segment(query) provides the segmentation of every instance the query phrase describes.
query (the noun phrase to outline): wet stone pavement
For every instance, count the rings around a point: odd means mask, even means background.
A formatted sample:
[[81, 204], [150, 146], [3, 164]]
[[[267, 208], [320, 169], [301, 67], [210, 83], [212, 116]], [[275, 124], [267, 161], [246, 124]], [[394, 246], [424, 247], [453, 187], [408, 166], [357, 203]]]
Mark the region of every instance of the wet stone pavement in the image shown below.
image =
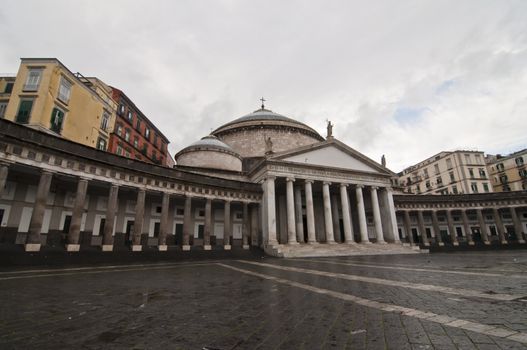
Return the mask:
[[354, 257], [345, 258], [212, 260], [83, 267], [4, 269], [0, 273], [0, 349], [298, 349], [527, 349], [527, 251], [512, 251]]

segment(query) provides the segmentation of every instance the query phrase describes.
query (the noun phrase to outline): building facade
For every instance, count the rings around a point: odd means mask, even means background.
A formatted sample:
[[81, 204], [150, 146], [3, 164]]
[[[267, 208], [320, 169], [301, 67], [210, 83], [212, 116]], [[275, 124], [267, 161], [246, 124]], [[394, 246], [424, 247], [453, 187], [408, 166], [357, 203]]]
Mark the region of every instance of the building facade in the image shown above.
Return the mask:
[[493, 191], [492, 184], [488, 176], [483, 152], [458, 150], [451, 152], [441, 152], [436, 155], [405, 169], [399, 173], [399, 183], [404, 193], [413, 194], [429, 194], [436, 195], [459, 194], [488, 193]]
[[525, 149], [506, 156], [496, 155], [487, 155], [486, 159], [488, 171], [492, 180], [494, 191], [499, 192], [518, 191], [527, 190], [527, 169], [526, 165], [527, 161], [527, 149]]
[[4, 118], [5, 114], [11, 95], [15, 81], [16, 77], [14, 76], [0, 76], [0, 118]]
[[[176, 154], [178, 165], [172, 169], [122, 157], [78, 144], [45, 132], [24, 127], [6, 120], [0, 120], [0, 244], [23, 245], [26, 251], [37, 251], [46, 246], [59, 246], [71, 252], [96, 247], [104, 251], [127, 249], [134, 251], [149, 249], [182, 251], [260, 247], [270, 255], [284, 257], [398, 253], [416, 253], [418, 249], [435, 245], [459, 245], [524, 244], [527, 227], [527, 192], [451, 195], [394, 195], [393, 187], [397, 185], [396, 174], [333, 137], [330, 123], [325, 138], [303, 124], [263, 108], [226, 124]], [[228, 138], [224, 133], [227, 124], [229, 129]], [[293, 140], [289, 149], [287, 139]]]
[[168, 152], [168, 140], [159, 130], [122, 91], [116, 88], [112, 87], [112, 97], [118, 103], [117, 116], [114, 129], [110, 137], [109, 152], [130, 158], [156, 164], [167, 166], [173, 165], [171, 157]]

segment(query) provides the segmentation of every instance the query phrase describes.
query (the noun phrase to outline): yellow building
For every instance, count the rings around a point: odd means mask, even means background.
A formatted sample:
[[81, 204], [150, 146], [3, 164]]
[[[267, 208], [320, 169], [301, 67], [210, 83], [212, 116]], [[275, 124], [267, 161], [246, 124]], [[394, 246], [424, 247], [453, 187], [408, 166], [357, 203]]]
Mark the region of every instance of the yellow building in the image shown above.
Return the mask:
[[486, 160], [490, 176], [493, 182], [493, 187], [496, 192], [503, 192], [527, 190], [527, 149], [522, 150], [505, 156], [497, 155], [487, 155]]
[[20, 123], [39, 130], [62, 136], [66, 139], [103, 150], [107, 149], [109, 135], [113, 128], [117, 106], [111, 97], [109, 87], [101, 81], [95, 78], [85, 78], [79, 73], [73, 73], [56, 58], [22, 58], [20, 67], [4, 115], [6, 119]]
[[12, 76], [0, 76], [0, 118], [4, 118], [7, 107], [15, 81], [15, 77], [14, 75]]

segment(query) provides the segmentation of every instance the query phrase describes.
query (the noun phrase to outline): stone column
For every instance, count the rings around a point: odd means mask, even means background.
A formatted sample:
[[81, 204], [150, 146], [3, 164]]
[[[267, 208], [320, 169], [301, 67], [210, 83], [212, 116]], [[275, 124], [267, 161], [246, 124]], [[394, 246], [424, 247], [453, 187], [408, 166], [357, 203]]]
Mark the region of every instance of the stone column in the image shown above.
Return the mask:
[[428, 239], [424, 222], [423, 212], [420, 209], [418, 212], [417, 210], [418, 218], [418, 225], [422, 242], [424, 246], [428, 246], [430, 245]]
[[394, 243], [400, 243], [400, 239], [399, 234], [397, 221], [394, 202], [393, 197], [393, 190], [390, 188], [386, 188], [386, 195], [388, 199], [388, 209], [390, 213], [391, 224], [393, 233]]
[[332, 215], [330, 196], [330, 192], [329, 188], [330, 182], [323, 182], [323, 195], [324, 213], [325, 225], [326, 239], [326, 243], [331, 243], [329, 244], [335, 243], [334, 238]]
[[140, 189], [137, 194], [135, 209], [135, 215], [132, 236], [132, 251], [142, 251], [141, 238], [143, 228], [144, 216], [144, 212], [146, 192], [144, 189]]
[[526, 238], [521, 221], [517, 215], [515, 207], [510, 207], [511, 216], [513, 220], [514, 225], [517, 238], [518, 239], [518, 243], [522, 243], [520, 244], [526, 243]]
[[358, 215], [359, 220], [359, 224], [361, 239], [361, 243], [367, 244], [371, 243], [368, 236], [366, 216], [362, 188], [365, 186], [361, 185], [356, 185], [356, 195]]
[[483, 214], [482, 209], [477, 209], [477, 215], [480, 228], [481, 239], [485, 245], [490, 245], [489, 235]]
[[414, 244], [413, 235], [411, 228], [411, 222], [410, 213], [408, 210], [404, 210], [404, 221], [405, 229], [409, 244], [412, 245]]
[[297, 241], [300, 243], [304, 243], [304, 228], [303, 223], [302, 206], [302, 202], [301, 189], [298, 185], [295, 188], [295, 215], [296, 227]]
[[375, 228], [377, 243], [384, 244], [386, 243], [384, 239], [382, 224], [381, 218], [378, 198], [377, 191], [378, 187], [372, 186], [371, 189], [371, 197], [372, 205], [374, 220]]
[[469, 222], [466, 209], [462, 209], [464, 210], [461, 210], [462, 215], [462, 219], [464, 227], [465, 235], [467, 239], [468, 245], [474, 245], [474, 240], [473, 242], [472, 233], [469, 224]]
[[434, 233], [436, 240], [437, 244], [440, 246], [444, 246], [444, 244], [442, 240], [439, 224], [437, 213], [437, 211], [436, 210], [432, 210], [431, 214], [432, 216], [432, 222]]
[[105, 223], [103, 231], [103, 241], [102, 250], [108, 252], [113, 251], [113, 234], [116, 214], [118, 207], [118, 194], [119, 186], [115, 184], [112, 184], [110, 190], [108, 199]]
[[345, 243], [350, 244], [355, 244], [353, 237], [352, 228], [352, 224], [350, 212], [349, 201], [347, 189], [348, 184], [342, 183], [340, 185], [340, 191], [341, 203], [343, 219], [344, 235]]
[[268, 233], [267, 240], [264, 244], [265, 246], [278, 244], [277, 240], [276, 211], [275, 186], [275, 176], [270, 176], [266, 178], [266, 190], [264, 195], [266, 196], [265, 202], [267, 207], [266, 208], [266, 215], [267, 221], [266, 225]]
[[191, 222], [191, 211], [192, 199], [190, 196], [186, 196], [185, 200], [184, 209], [183, 231], [183, 235], [182, 250], [185, 251], [190, 251], [190, 235], [192, 231]]
[[308, 243], [312, 244], [316, 242], [315, 227], [314, 210], [313, 203], [312, 186], [313, 180], [306, 180], [305, 183], [306, 205], [307, 230], [308, 234]]
[[85, 202], [86, 195], [88, 184], [88, 179], [80, 178], [77, 185], [77, 189], [74, 203], [68, 235], [67, 239], [66, 250], [70, 252], [79, 251], [80, 247], [79, 241], [80, 233], [80, 229], [82, 218]]
[[[162, 196], [161, 211], [160, 225], [160, 229], [158, 239], [158, 251], [167, 251], [166, 239], [168, 234], [168, 223], [169, 209], [170, 197], [169, 193], [164, 192]], [[134, 224], [135, 226], [135, 221]]]
[[203, 244], [203, 249], [206, 250], [211, 250], [211, 245], [210, 240], [212, 225], [212, 201], [210, 198], [206, 198], [205, 209], [204, 227]]
[[41, 232], [45, 210], [46, 203], [49, 192], [52, 179], [52, 173], [47, 171], [42, 171], [37, 190], [36, 197], [29, 226], [29, 231], [26, 239], [25, 250], [29, 252], [34, 251], [39, 251], [41, 246]]
[[223, 231], [224, 243], [224, 250], [231, 250], [232, 247], [231, 244], [231, 201], [227, 199], [224, 203], [224, 227]]
[[0, 164], [0, 197], [2, 196], [6, 183], [7, 180], [8, 170], [9, 169], [7, 164], [1, 163]]
[[251, 216], [251, 237], [250, 244], [254, 247], [258, 247], [258, 239], [259, 233], [258, 216], [259, 218], [258, 211], [258, 205], [253, 203], [250, 208]]
[[287, 224], [288, 240], [288, 244], [297, 244], [296, 231], [295, 215], [294, 196], [293, 185], [294, 179], [287, 177], [286, 180], [286, 189], [287, 211]]
[[505, 228], [502, 221], [498, 208], [493, 208], [493, 213], [499, 236], [499, 237], [501, 244], [508, 244], [508, 242], [505, 236]]
[[242, 234], [242, 248], [245, 249], [249, 249], [249, 220], [248, 203], [244, 201], [243, 206], [243, 213]]
[[454, 226], [451, 210], [446, 210], [448, 228], [452, 242], [452, 243], [454, 246], [458, 246], [459, 244], [458, 240], [457, 239], [457, 233]]

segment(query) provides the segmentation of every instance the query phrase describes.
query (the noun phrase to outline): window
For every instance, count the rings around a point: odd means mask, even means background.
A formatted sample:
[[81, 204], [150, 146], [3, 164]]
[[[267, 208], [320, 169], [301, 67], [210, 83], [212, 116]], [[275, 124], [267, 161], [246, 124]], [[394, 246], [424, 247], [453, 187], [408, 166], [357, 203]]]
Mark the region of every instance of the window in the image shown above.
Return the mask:
[[10, 82], [8, 82], [8, 84], [7, 82], [4, 90], [4, 93], [8, 94], [12, 93], [12, 88], [13, 90], [14, 83]]
[[8, 102], [1, 101], [0, 104], [0, 118], [4, 118], [5, 114], [5, 111], [7, 107]]
[[108, 129], [109, 120], [110, 118], [109, 114], [105, 111], [103, 111], [103, 113], [101, 121], [101, 129], [105, 131]]
[[150, 130], [149, 128], [145, 128], [145, 137], [149, 142], [150, 134]]
[[56, 107], [55, 107], [52, 112], [50, 124], [50, 129], [55, 132], [55, 133], [60, 134], [63, 126], [64, 116], [64, 112], [58, 108]]
[[442, 179], [440, 176], [436, 178], [436, 182], [438, 186], [442, 186], [443, 184]]
[[425, 183], [427, 189], [428, 189], [432, 186], [431, 185], [430, 181], [426, 181], [426, 185]]
[[495, 165], [497, 166], [496, 167], [497, 171], [504, 171], [504, 167], [503, 163], [499, 163]]
[[501, 183], [504, 184], [508, 182], [508, 176], [505, 174], [501, 175], [499, 178]]
[[66, 104], [68, 104], [70, 98], [71, 92], [71, 86], [72, 86], [70, 82], [63, 78], [61, 78], [61, 82], [59, 88], [59, 90], [58, 99]]
[[38, 89], [41, 77], [42, 69], [30, 69], [27, 77], [26, 82], [23, 88], [24, 91], [37, 91]]
[[141, 123], [141, 121], [138, 117], [136, 120], [136, 130], [140, 131]]
[[121, 155], [122, 157], [123, 153], [123, 149], [122, 147], [118, 145], [116, 150], [116, 154], [119, 155]]
[[122, 137], [122, 125], [118, 124], [117, 127], [117, 128], [116, 132], [118, 136]]
[[515, 163], [519, 166], [524, 165], [524, 162], [523, 157], [518, 157], [516, 158], [515, 159]]
[[137, 136], [134, 136], [134, 140], [133, 143], [135, 148], [138, 148], [139, 146], [139, 141]]
[[471, 189], [473, 193], [478, 193], [478, 189], [477, 184], [476, 182], [472, 182], [471, 185]]
[[33, 104], [33, 100], [29, 100], [21, 100], [20, 103], [18, 112], [16, 118], [16, 122], [23, 124], [27, 124], [29, 121], [32, 108]]
[[484, 169], [483, 168], [479, 168], [479, 174], [481, 178], [486, 178], [486, 173]]
[[469, 168], [468, 170], [469, 172], [470, 178], [474, 178], [474, 175], [473, 168]]
[[434, 170], [436, 175], [440, 173], [439, 166], [440, 165], [436, 164], [434, 166]]
[[523, 169], [522, 169], [520, 170], [519, 171], [519, 176], [522, 178], [527, 178], [527, 170]]
[[448, 158], [446, 159], [447, 169], [452, 169], [452, 162], [450, 158]]
[[465, 162], [466, 164], [470, 164], [471, 163], [471, 159], [470, 154], [465, 154]]
[[489, 188], [488, 183], [483, 183], [483, 186], [484, 192], [488, 192], [490, 191]]
[[458, 194], [458, 190], [456, 185], [455, 185], [453, 186], [452, 187], [452, 193], [454, 194]]
[[131, 130], [127, 129], [126, 128], [124, 137], [127, 142], [130, 142], [130, 131]]
[[428, 170], [426, 167], [424, 170], [424, 177], [427, 178], [429, 177]]
[[158, 137], [157, 139], [157, 134], [154, 134], [154, 139], [153, 143], [155, 147], [157, 147], [157, 143]]
[[97, 143], [97, 149], [105, 151], [107, 147], [107, 142], [104, 138], [100, 137], [99, 136]]
[[130, 158], [131, 157], [131, 153], [127, 150], [125, 150], [125, 154], [124, 152], [125, 157]]
[[478, 164], [482, 164], [481, 158], [480, 154], [475, 154], [476, 163]]
[[130, 123], [131, 122], [133, 121], [133, 115], [131, 111], [128, 111], [127, 117]]
[[450, 180], [451, 182], [455, 182], [455, 178], [454, 173], [452, 170], [450, 173], [449, 171]]
[[120, 104], [118, 108], [117, 113], [122, 116], [124, 115], [125, 110], [125, 106], [122, 104]]

